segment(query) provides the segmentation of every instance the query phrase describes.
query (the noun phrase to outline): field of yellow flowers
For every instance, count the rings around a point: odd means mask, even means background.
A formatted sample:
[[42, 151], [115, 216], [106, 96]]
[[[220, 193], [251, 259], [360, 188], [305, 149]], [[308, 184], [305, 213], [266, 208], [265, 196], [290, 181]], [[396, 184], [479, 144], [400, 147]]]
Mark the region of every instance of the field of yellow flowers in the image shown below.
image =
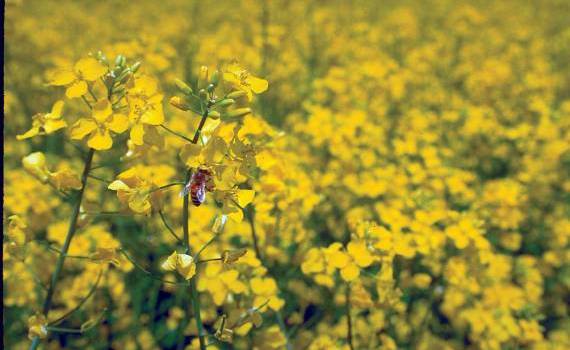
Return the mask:
[[505, 1], [402, 0], [224, 0], [107, 0], [7, 0], [5, 6], [4, 94], [3, 339], [5, 349], [306, 349], [310, 350], [407, 349], [570, 349], [570, 4], [569, 0]]

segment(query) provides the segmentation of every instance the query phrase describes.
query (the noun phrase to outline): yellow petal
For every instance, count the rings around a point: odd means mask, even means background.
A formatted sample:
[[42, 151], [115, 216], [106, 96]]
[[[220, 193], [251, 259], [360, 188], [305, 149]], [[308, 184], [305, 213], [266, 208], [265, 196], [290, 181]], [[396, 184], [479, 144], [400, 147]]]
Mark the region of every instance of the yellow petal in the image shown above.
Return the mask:
[[138, 77], [135, 81], [135, 89], [139, 92], [148, 96], [152, 95], [153, 93], [157, 91], [158, 85], [156, 79], [153, 78], [148, 76], [140, 76], [142, 77]]
[[97, 129], [91, 136], [88, 141], [88, 146], [96, 150], [106, 150], [112, 148], [112, 139], [108, 130], [104, 129]]
[[227, 214], [228, 218], [233, 221], [237, 223], [240, 223], [243, 219], [243, 213], [241, 210], [237, 209], [238, 210], [228, 213]]
[[86, 82], [81, 80], [78, 80], [74, 82], [67, 88], [66, 92], [66, 96], [69, 98], [77, 98], [82, 96], [86, 94], [88, 90], [88, 87]]
[[365, 242], [350, 242], [347, 247], [348, 252], [352, 257], [356, 263], [359, 267], [367, 267], [371, 265], [374, 259], [367, 248]]
[[71, 84], [76, 78], [76, 77], [73, 71], [69, 70], [61, 69], [63, 70], [58, 70], [51, 74], [51, 76], [49, 77], [51, 85], [60, 86]]
[[251, 88], [254, 93], [258, 94], [262, 93], [268, 89], [268, 81], [263, 79], [252, 76], [249, 76], [247, 80]]
[[23, 134], [17, 135], [16, 138], [17, 140], [21, 140], [33, 137], [37, 135], [38, 135], [40, 128], [38, 127], [32, 127], [32, 128]]
[[116, 191], [120, 190], [122, 191], [126, 191], [130, 190], [130, 187], [122, 181], [120, 180], [116, 180], [109, 184], [108, 189]]
[[46, 116], [48, 118], [57, 118], [61, 117], [62, 110], [64, 106], [64, 102], [61, 100], [58, 101], [53, 104], [52, 108], [51, 113]]
[[153, 108], [146, 111], [141, 117], [141, 122], [146, 124], [155, 125], [159, 125], [163, 123], [164, 121], [164, 117], [162, 107], [161, 105], [153, 105]]
[[111, 121], [106, 124], [107, 127], [112, 131], [116, 133], [121, 133], [127, 130], [129, 126], [129, 122], [128, 117], [122, 114], [116, 114], [112, 117]]
[[255, 194], [255, 190], [237, 190], [237, 201], [240, 207], [244, 208], [246, 206], [250, 203], [251, 203], [253, 199]]
[[87, 119], [79, 119], [71, 128], [71, 138], [77, 140], [83, 139], [85, 136], [89, 134], [97, 128], [97, 125], [95, 121]]
[[130, 139], [135, 145], [139, 145], [139, 146], [143, 144], [144, 129], [142, 124], [138, 123], [132, 127], [132, 128], [130, 132]]
[[359, 277], [360, 272], [358, 267], [355, 264], [351, 263], [344, 268], [340, 271], [341, 276], [345, 281], [350, 282], [354, 280]]
[[176, 269], [177, 265], [177, 257], [178, 255], [176, 251], [175, 251], [161, 264], [161, 268], [164, 270], [169, 271], [173, 271]]
[[67, 123], [63, 120], [47, 120], [44, 125], [43, 127], [46, 133], [49, 134], [67, 126]]
[[53, 173], [51, 173], [49, 177], [57, 188], [61, 190], [75, 189], [79, 189], [83, 186], [79, 177], [76, 173], [69, 169], [64, 169]]
[[107, 119], [112, 113], [112, 108], [110, 103], [106, 100], [102, 100], [93, 105], [93, 109], [92, 114], [94, 119], [101, 123], [105, 122]]
[[202, 148], [199, 144], [186, 144], [181, 150], [179, 154], [181, 160], [185, 162], [188, 167], [194, 168], [200, 166], [201, 160], [199, 156], [201, 152]]
[[75, 65], [75, 70], [80, 73], [82, 78], [88, 81], [93, 81], [104, 75], [107, 72], [107, 68], [100, 63], [94, 58], [85, 58], [78, 61]]
[[339, 250], [335, 251], [333, 251], [328, 254], [327, 255], [327, 260], [329, 265], [333, 267], [342, 269], [343, 268], [349, 264], [350, 260], [349, 256], [344, 252]]

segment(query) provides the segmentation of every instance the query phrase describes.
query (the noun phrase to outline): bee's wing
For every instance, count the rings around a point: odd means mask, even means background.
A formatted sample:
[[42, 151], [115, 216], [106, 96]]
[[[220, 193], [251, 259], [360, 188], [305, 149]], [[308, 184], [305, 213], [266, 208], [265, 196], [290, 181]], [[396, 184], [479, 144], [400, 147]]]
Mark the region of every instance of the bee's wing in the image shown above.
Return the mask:
[[184, 197], [188, 195], [190, 191], [191, 183], [192, 182], [187, 182], [189, 183], [185, 185], [183, 189], [179, 194], [180, 197]]

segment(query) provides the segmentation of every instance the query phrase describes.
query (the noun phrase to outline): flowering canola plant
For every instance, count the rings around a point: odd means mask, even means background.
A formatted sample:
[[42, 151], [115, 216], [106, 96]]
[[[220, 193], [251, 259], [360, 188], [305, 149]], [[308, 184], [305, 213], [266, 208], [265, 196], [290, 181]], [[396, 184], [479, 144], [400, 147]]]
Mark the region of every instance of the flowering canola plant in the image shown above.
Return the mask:
[[11, 349], [435, 349], [570, 349], [570, 70], [570, 12], [565, 1], [397, 1], [220, 1], [216, 3], [184, 0], [121, 2], [7, 0], [5, 33], [3, 274], [4, 347]]

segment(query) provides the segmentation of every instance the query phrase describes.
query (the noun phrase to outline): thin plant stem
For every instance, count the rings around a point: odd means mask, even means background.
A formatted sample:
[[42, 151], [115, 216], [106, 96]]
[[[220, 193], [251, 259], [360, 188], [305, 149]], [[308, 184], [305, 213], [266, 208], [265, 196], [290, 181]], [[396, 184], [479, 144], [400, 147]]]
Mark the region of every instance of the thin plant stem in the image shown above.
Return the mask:
[[100, 270], [97, 278], [95, 283], [94, 284], [91, 288], [88, 294], [72, 309], [62, 316], [56, 320], [52, 322], [50, 322], [50, 326], [55, 326], [62, 322], [75, 312], [80, 309], [83, 304], [88, 300], [91, 298], [91, 297], [95, 292], [99, 284], [102, 274], [102, 270]]
[[196, 262], [196, 264], [205, 263], [215, 261], [220, 261], [222, 260], [221, 256], [220, 258], [215, 258], [200, 260]]
[[162, 279], [161, 278], [156, 276], [151, 272], [143, 267], [134, 260], [125, 250], [121, 249], [120, 251], [134, 266], [152, 279], [159, 281], [166, 284], [179, 285], [186, 285], [186, 283], [181, 283], [169, 281]]
[[196, 143], [192, 141], [193, 140], [189, 138], [169, 128], [163, 124], [160, 124], [161, 127], [170, 133], [187, 141], [192, 143]]
[[345, 297], [346, 299], [346, 306], [347, 328], [347, 340], [350, 350], [354, 350], [353, 339], [352, 323], [351, 314], [350, 291], [350, 289], [351, 289], [349, 284], [347, 284]]
[[201, 133], [207, 119], [209, 110], [209, 106], [203, 114], [197, 129], [194, 136], [192, 140], [192, 143], [196, 144], [199, 140]]
[[89, 177], [104, 183], [108, 184], [111, 182], [107, 180], [97, 176], [90, 174], [89, 173]]
[[[199, 338], [200, 350], [206, 350], [206, 343], [203, 331], [203, 325], [201, 320], [199, 296], [197, 290], [195, 280], [196, 276], [194, 276], [189, 282], [191, 302]], [[183, 236], [184, 245], [185, 245], [186, 254], [191, 255], [189, 240], [189, 229], [188, 225], [189, 213], [189, 194], [186, 194], [183, 198], [182, 216]], [[187, 171], [185, 183], [189, 182], [193, 171], [190, 169]]]
[[178, 236], [172, 228], [167, 222], [162, 210], [159, 210], [159, 214], [164, 225], [174, 238], [180, 243], [182, 243], [182, 239]]
[[175, 186], [185, 185], [184, 183], [180, 182], [175, 182], [173, 183], [172, 183], [165, 185], [159, 187], [151, 190], [148, 192], [152, 193], [158, 191], [159, 191]]
[[[53, 298], [59, 276], [63, 267], [72, 239], [76, 231], [83, 195], [88, 181], [88, 177], [95, 151], [94, 149], [90, 148], [86, 159], [81, 179], [82, 186], [78, 193], [69, 223], [69, 226], [62, 250], [57, 260], [55, 269], [52, 275], [51, 280], [43, 306], [43, 310], [42, 311], [47, 319], [53, 300]], [[40, 342], [38, 337], [35, 337], [32, 342], [29, 350], [36, 350]]]

